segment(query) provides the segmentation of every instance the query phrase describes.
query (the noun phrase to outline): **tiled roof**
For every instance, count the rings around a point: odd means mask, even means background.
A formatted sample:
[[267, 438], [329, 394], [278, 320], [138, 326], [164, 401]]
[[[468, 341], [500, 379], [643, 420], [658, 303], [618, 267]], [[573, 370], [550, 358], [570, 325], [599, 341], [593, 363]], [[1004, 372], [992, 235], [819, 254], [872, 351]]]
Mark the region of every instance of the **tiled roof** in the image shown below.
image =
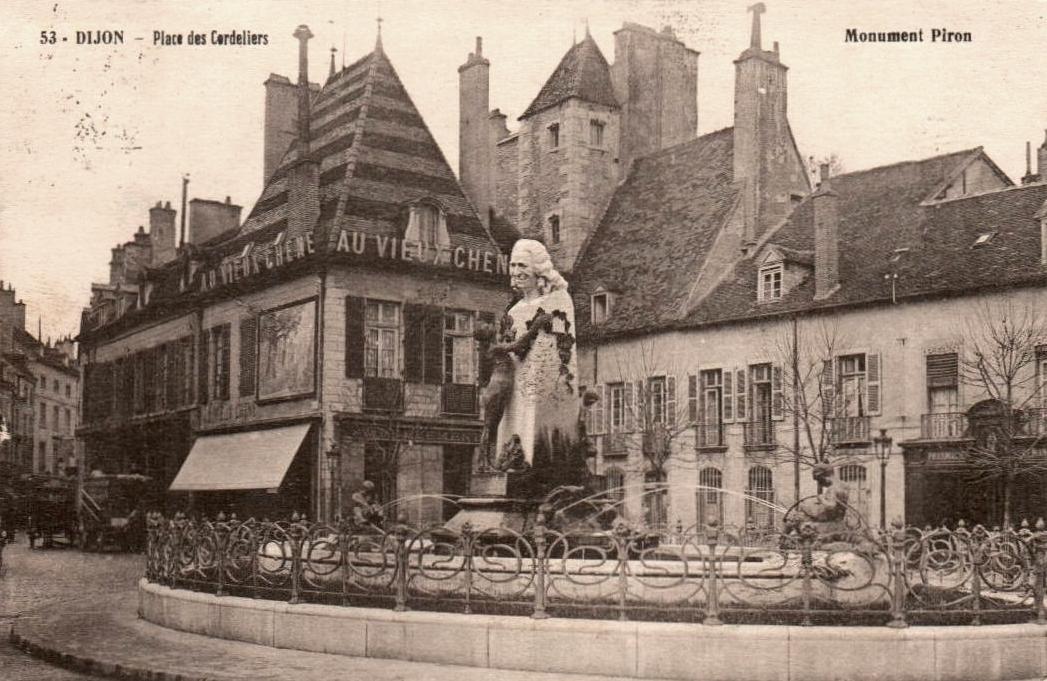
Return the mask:
[[578, 98], [584, 101], [604, 105], [615, 108], [619, 106], [614, 94], [608, 63], [593, 38], [587, 35], [583, 41], [572, 46], [520, 118], [525, 118], [572, 98]]
[[[588, 330], [588, 293], [596, 286], [590, 272], [612, 272], [615, 261], [623, 257], [641, 258], [615, 282], [621, 292], [610, 320], [596, 331], [601, 337], [671, 328], [684, 328], [836, 306], [890, 301], [892, 293], [887, 274], [896, 274], [894, 295], [898, 298], [959, 293], [977, 288], [1047, 282], [1047, 271], [1040, 263], [1040, 229], [1034, 214], [1047, 202], [1047, 184], [1026, 185], [936, 202], [926, 201], [959, 167], [986, 156], [979, 148], [832, 177], [831, 187], [838, 196], [840, 287], [824, 300], [814, 300], [814, 273], [776, 302], [756, 302], [757, 269], [767, 248], [778, 248], [802, 266], [814, 249], [813, 211], [810, 196], [802, 202], [785, 222], [771, 232], [753, 259], [740, 259], [731, 274], [703, 298], [687, 308], [686, 293], [700, 271], [702, 255], [685, 253], [669, 227], [670, 244], [666, 245], [666, 218], [650, 221], [651, 232], [633, 234], [631, 245], [620, 241], [610, 249], [597, 245], [583, 256], [584, 271], [578, 281], [576, 305], [587, 309], [579, 318], [582, 334]], [[690, 178], [664, 173], [665, 193], [691, 185]], [[666, 271], [669, 262], [677, 262], [680, 270], [660, 284], [649, 273]], [[632, 204], [627, 181], [611, 204], [627, 199]], [[979, 234], [996, 233], [987, 244], [974, 246]], [[635, 292], [643, 286], [654, 286], [658, 295]], [[709, 215], [722, 219], [716, 208], [708, 208]]]
[[625, 182], [617, 190], [574, 270], [570, 289], [582, 293], [576, 297], [576, 316], [583, 330], [588, 325], [589, 305], [588, 295], [598, 287], [614, 292], [614, 310], [604, 329], [623, 330], [672, 323], [686, 299], [716, 235], [735, 204], [739, 190], [733, 182], [733, 128], [727, 128], [637, 160]]
[[[490, 247], [494, 242], [466, 198], [454, 174], [383, 50], [377, 50], [331, 76], [311, 102], [310, 151], [319, 164], [320, 214], [319, 234], [327, 234], [333, 248], [341, 227], [377, 234], [400, 236], [406, 224], [406, 205], [421, 198], [433, 198], [445, 208], [452, 246]], [[288, 230], [288, 172], [297, 160], [297, 146], [293, 142], [237, 234], [217, 246], [223, 256], [242, 250], [246, 242], [270, 243], [280, 231]], [[288, 240], [301, 235], [286, 233]]]

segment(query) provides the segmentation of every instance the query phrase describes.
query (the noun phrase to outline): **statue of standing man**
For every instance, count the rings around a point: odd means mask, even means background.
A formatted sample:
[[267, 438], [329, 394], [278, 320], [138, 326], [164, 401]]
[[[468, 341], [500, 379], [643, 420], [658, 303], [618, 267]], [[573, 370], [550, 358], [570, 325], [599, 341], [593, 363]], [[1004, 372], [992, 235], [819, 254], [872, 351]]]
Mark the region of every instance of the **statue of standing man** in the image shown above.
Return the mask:
[[502, 320], [490, 351], [495, 362], [491, 380], [483, 394], [486, 419], [483, 455], [499, 470], [523, 470], [539, 464], [555, 464], [557, 458], [569, 456], [576, 440], [581, 397], [578, 393], [574, 310], [565, 279], [556, 271], [545, 247], [538, 241], [521, 239], [513, 246], [509, 265], [511, 285], [517, 298]]

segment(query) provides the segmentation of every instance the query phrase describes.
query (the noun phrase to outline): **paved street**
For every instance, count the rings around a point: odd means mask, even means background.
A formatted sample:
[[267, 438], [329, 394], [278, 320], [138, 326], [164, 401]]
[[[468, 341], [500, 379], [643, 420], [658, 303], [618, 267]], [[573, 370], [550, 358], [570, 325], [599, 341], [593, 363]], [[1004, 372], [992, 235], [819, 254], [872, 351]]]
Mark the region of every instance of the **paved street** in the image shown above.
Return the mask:
[[32, 617], [35, 610], [83, 598], [104, 597], [126, 589], [142, 574], [142, 557], [119, 554], [86, 554], [71, 549], [29, 550], [23, 534], [18, 542], [4, 548], [4, 565], [0, 581], [0, 677], [6, 681], [61, 681], [86, 679], [91, 677], [61, 669], [27, 655], [13, 646], [7, 636], [11, 622], [18, 617]]

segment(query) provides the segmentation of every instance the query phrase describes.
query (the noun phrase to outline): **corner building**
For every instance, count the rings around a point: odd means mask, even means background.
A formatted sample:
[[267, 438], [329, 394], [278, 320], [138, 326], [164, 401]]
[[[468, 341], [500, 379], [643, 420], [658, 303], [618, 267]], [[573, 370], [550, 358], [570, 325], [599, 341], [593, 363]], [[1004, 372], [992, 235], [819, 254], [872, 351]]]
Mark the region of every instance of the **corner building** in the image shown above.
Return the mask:
[[172, 260], [145, 270], [132, 307], [113, 320], [84, 329], [80, 337], [87, 358], [85, 412], [107, 432], [151, 419], [170, 421], [176, 433], [151, 447], [128, 448], [126, 439], [103, 444], [107, 436], [99, 433], [95, 460], [119, 460], [122, 468], [135, 461], [156, 477], [168, 509], [188, 507], [210, 515], [220, 510], [275, 519], [295, 511], [329, 519], [348, 511], [350, 496], [366, 478], [374, 481], [384, 501], [401, 500], [389, 513], [416, 522], [440, 521], [450, 510], [439, 494], [466, 494], [474, 446], [479, 441], [478, 390], [484, 379], [473, 328], [500, 315], [508, 301], [505, 283], [512, 232], [493, 234], [476, 215], [378, 41], [373, 52], [339, 71], [333, 63], [323, 87], [308, 83], [307, 28], [301, 26], [298, 86], [275, 74], [266, 82], [266, 186], [245, 220], [202, 241], [189, 237]]

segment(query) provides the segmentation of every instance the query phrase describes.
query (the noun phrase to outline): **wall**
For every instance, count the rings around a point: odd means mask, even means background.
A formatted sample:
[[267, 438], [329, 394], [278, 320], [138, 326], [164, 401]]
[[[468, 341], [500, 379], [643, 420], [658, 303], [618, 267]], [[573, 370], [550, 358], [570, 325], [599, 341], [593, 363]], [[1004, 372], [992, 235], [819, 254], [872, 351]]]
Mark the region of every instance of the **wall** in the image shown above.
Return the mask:
[[954, 180], [939, 194], [938, 198], [945, 199], [957, 198], [961, 196], [985, 192], [1001, 188], [1005, 186], [996, 173], [984, 159], [978, 159], [965, 168], [959, 176]]
[[[929, 411], [926, 383], [926, 353], [962, 350], [964, 337], [969, 335], [965, 320], [977, 320], [982, 306], [1004, 311], [1009, 303], [1017, 310], [1047, 308], [1047, 293], [1042, 289], [1024, 289], [975, 297], [942, 299], [846, 310], [802, 319], [798, 329], [802, 338], [828, 332], [837, 337], [835, 355], [861, 352], [880, 354], [882, 411], [871, 419], [871, 435], [883, 427], [894, 442], [893, 454], [887, 467], [887, 520], [904, 517], [904, 468], [899, 442], [920, 438], [921, 415]], [[792, 334], [788, 320], [769, 320], [666, 333], [602, 344], [595, 350], [590, 346], [579, 347], [579, 383], [591, 386], [664, 373], [676, 376], [678, 415], [687, 403], [687, 376], [705, 368], [738, 367], [765, 362], [780, 363], [783, 353], [778, 349]], [[695, 517], [694, 487], [701, 467], [716, 464], [723, 472], [725, 489], [738, 493], [746, 488], [748, 468], [767, 461], [743, 450], [741, 424], [726, 425], [727, 450], [723, 452], [696, 451], [694, 429], [683, 430], [673, 441], [673, 457], [669, 465], [670, 499], [669, 523], [693, 524]], [[878, 523], [880, 474], [875, 452], [871, 448], [848, 450], [848, 457], [835, 462], [863, 464], [867, 470], [870, 523]], [[794, 502], [792, 456], [786, 452], [771, 464], [777, 500], [785, 507]], [[644, 463], [638, 447], [632, 447], [626, 460], [614, 464], [627, 470], [626, 484], [642, 482]], [[744, 499], [729, 493], [726, 503], [726, 522], [736, 525], [744, 524]], [[973, 386], [960, 386], [961, 410], [986, 397]], [[792, 443], [791, 414], [775, 423], [777, 442]], [[801, 471], [801, 497], [817, 491], [806, 465]], [[639, 499], [628, 500], [626, 506], [634, 515], [639, 510]], [[601, 457], [605, 443], [601, 439], [600, 470], [613, 463]]]

